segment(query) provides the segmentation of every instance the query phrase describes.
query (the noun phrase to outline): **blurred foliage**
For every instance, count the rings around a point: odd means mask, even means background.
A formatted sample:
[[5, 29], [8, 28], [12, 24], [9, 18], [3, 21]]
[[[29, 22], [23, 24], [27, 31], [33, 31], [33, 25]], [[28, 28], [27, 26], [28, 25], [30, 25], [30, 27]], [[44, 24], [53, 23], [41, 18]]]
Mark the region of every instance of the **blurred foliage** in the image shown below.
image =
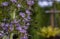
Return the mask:
[[[57, 22], [57, 24], [60, 28], [60, 13], [56, 13], [55, 15]], [[60, 11], [60, 3], [56, 3], [56, 9]]]
[[[44, 12], [47, 10], [49, 10], [53, 8], [53, 6], [51, 7], [41, 8], [37, 3], [36, 1], [35, 4], [33, 7], [33, 14], [31, 24], [29, 30], [31, 32], [29, 32], [32, 36], [31, 35], [30, 39], [45, 39], [43, 37], [36, 34], [37, 30], [38, 32], [40, 27], [51, 25], [50, 24], [50, 14]], [[57, 26], [60, 26], [60, 14], [55, 14], [55, 18], [56, 20], [55, 21], [57, 22]], [[60, 10], [60, 6], [57, 2], [56, 7], [57, 8], [55, 9]]]
[[51, 26], [47, 26], [49, 27], [42, 27], [41, 26], [40, 31], [37, 32], [37, 34], [42, 36], [46, 38], [48, 38], [52, 36], [52, 37], [56, 37], [55, 36], [60, 34], [60, 29], [58, 27], [54, 27], [54, 28]]

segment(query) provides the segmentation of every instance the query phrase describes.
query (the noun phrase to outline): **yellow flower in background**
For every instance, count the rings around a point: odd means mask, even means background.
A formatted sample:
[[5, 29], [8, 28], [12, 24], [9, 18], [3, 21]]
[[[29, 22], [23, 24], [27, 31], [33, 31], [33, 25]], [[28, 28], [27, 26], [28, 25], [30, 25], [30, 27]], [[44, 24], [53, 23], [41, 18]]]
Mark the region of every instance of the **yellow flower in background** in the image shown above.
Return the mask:
[[39, 32], [41, 36], [49, 38], [51, 36], [55, 36], [59, 34], [60, 34], [60, 29], [58, 27], [54, 27], [54, 28], [51, 26], [47, 26], [49, 27], [44, 27], [40, 28], [40, 32]]
[[44, 27], [40, 30], [42, 31], [40, 32], [47, 33], [47, 31], [46, 27]]

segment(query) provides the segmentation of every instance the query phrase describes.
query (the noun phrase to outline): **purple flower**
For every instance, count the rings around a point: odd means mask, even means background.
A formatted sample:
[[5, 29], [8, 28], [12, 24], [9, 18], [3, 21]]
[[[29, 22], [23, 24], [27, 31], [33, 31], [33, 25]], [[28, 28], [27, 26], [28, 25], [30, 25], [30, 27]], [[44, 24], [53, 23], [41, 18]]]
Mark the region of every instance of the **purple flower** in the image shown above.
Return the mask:
[[3, 1], [2, 6], [8, 6], [10, 4], [8, 2], [4, 2]]
[[23, 22], [26, 22], [31, 21], [26, 18], [24, 18]]
[[26, 18], [30, 20], [32, 18], [30, 16], [26, 16], [28, 17]]
[[17, 30], [22, 33], [26, 33], [26, 30], [21, 27], [16, 27], [16, 31]]
[[34, 5], [34, 1], [32, 0], [28, 0], [27, 3], [30, 7], [31, 6]]
[[25, 24], [28, 26], [31, 24], [29, 23]]
[[0, 37], [1, 39], [4, 35], [5, 34], [0, 33]]
[[21, 12], [20, 11], [19, 15], [24, 18], [25, 17], [25, 13]]
[[12, 31], [14, 30], [14, 27], [9, 27], [9, 30]]
[[27, 39], [28, 39], [28, 36], [25, 36], [22, 38]]
[[24, 29], [28, 29], [28, 26], [23, 26]]
[[26, 33], [26, 30], [23, 29], [19, 31], [22, 33]]
[[9, 24], [10, 27], [14, 26], [12, 25], [14, 24]]
[[32, 13], [28, 10], [26, 10], [26, 13], [29, 15]]
[[16, 27], [19, 27], [21, 25], [18, 23], [17, 22]]
[[22, 30], [22, 27], [18, 26], [20, 27], [16, 27], [16, 30], [20, 30], [18, 31]]
[[18, 23], [16, 19], [14, 19], [13, 23], [14, 21], [14, 23]]
[[16, 0], [9, 0], [13, 3], [16, 3], [18, 1]]
[[4, 25], [7, 27], [10, 25], [8, 23]]
[[9, 24], [7, 23], [6, 25], [5, 23], [3, 27], [2, 25], [3, 30], [7, 31], [8, 29]]
[[6, 33], [8, 31], [8, 27], [5, 27], [4, 25], [3, 29]]
[[14, 30], [13, 24], [9, 24], [9, 30], [12, 31]]
[[17, 7], [20, 8], [22, 6], [19, 4], [17, 4]]
[[11, 23], [17, 23], [21, 21], [19, 19], [18, 22], [15, 18], [12, 22], [11, 20]]

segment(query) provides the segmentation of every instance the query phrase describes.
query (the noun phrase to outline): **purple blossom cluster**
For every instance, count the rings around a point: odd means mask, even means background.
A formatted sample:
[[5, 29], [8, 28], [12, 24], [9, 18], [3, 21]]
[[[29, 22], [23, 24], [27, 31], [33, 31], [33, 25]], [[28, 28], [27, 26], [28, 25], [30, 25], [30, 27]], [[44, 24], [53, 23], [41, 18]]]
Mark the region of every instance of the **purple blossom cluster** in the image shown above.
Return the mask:
[[29, 7], [30, 10], [31, 8], [35, 3], [34, 0], [26, 0], [27, 4]]
[[16, 3], [18, 1], [16, 0], [9, 0], [13, 3]]
[[[31, 16], [30, 18], [31, 12], [28, 10], [26, 10], [26, 13], [20, 12], [19, 15], [20, 16], [24, 19], [22, 21], [25, 23], [22, 25], [20, 24], [21, 20], [19, 19], [20, 20], [15, 19], [13, 20], [9, 23], [2, 22], [1, 25], [2, 29], [6, 32], [12, 31], [10, 32], [14, 31], [14, 26], [14, 24], [16, 28], [15, 29], [21, 33], [21, 34], [24, 33], [24, 36], [21, 37], [21, 39], [25, 38], [23, 39], [28, 39], [28, 34], [27, 30], [30, 24]], [[6, 21], [5, 17], [4, 20]], [[28, 15], [27, 16], [27, 17], [24, 16]], [[1, 34], [0, 36], [2, 36]]]
[[[16, 3], [17, 4], [16, 7], [19, 8], [21, 7], [21, 4], [18, 3], [18, 0], [10, 0], [13, 4]], [[2, 2], [1, 5], [4, 6], [9, 6], [10, 4], [10, 2]]]
[[[28, 39], [28, 34], [27, 30], [30, 24], [31, 16], [30, 18], [31, 12], [27, 9], [25, 13], [21, 12], [18, 14], [23, 18], [22, 22], [23, 20], [24, 24], [21, 28], [21, 26], [16, 27], [17, 29], [18, 30], [22, 33], [24, 33], [24, 36], [20, 37], [20, 39]], [[26, 17], [26, 15], [27, 15], [27, 16]], [[19, 25], [19, 24], [18, 23], [18, 25]]]
[[[18, 3], [18, 0], [9, 0], [13, 3], [16, 3], [17, 4], [16, 7], [19, 8], [21, 7], [21, 4]], [[27, 1], [27, 5], [32, 6], [34, 5], [34, 0], [25, 0]], [[4, 2], [0, 5], [4, 6], [8, 6], [10, 3], [8, 2]]]
[[0, 5], [4, 6], [8, 6], [10, 4], [8, 2], [4, 2]]
[[[13, 30], [15, 29], [22, 34], [25, 34], [19, 38], [22, 39], [28, 39], [28, 34], [27, 29], [29, 28], [31, 17], [31, 11], [28, 9], [26, 9], [25, 12], [19, 12], [19, 16], [24, 19], [22, 19], [23, 25], [19, 24], [21, 23], [21, 20], [20, 19], [16, 19], [16, 18], [13, 20], [9, 22], [11, 23], [6, 22], [8, 23], [2, 22], [0, 26], [1, 26], [5, 34], [5, 32], [6, 32], [10, 33], [9, 32], [15, 31]], [[34, 5], [34, 0], [27, 0], [27, 5], [31, 6], [30, 7]], [[8, 6], [9, 4], [9, 2], [4, 2], [3, 1], [2, 6]], [[9, 0], [13, 3], [17, 3], [19, 1], [17, 0]], [[21, 4], [18, 3], [16, 7], [19, 8], [21, 8]], [[0, 37], [3, 37], [4, 34], [0, 33]], [[3, 20], [6, 21], [5, 17]]]
[[27, 0], [27, 4], [30, 6], [34, 5], [34, 0]]

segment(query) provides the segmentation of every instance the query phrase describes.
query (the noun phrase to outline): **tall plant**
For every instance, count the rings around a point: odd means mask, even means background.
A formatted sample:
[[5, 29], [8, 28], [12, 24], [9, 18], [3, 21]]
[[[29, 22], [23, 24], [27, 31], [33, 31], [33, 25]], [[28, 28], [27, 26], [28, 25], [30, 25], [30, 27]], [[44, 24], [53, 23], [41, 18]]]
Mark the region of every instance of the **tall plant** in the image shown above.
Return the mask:
[[[0, 2], [0, 22], [1, 26], [0, 24], [1, 30], [0, 31], [4, 31], [0, 33], [1, 34], [0, 38], [7, 39], [9, 39], [9, 38], [12, 39], [17, 39], [15, 38], [22, 39], [28, 39], [28, 35], [29, 36], [27, 31], [30, 24], [31, 16], [32, 12], [30, 11], [32, 10], [31, 7], [33, 4], [34, 6], [34, 0], [24, 0], [26, 1], [22, 0], [4, 0], [6, 1], [2, 0]], [[7, 38], [7, 37], [8, 37], [8, 38]]]

